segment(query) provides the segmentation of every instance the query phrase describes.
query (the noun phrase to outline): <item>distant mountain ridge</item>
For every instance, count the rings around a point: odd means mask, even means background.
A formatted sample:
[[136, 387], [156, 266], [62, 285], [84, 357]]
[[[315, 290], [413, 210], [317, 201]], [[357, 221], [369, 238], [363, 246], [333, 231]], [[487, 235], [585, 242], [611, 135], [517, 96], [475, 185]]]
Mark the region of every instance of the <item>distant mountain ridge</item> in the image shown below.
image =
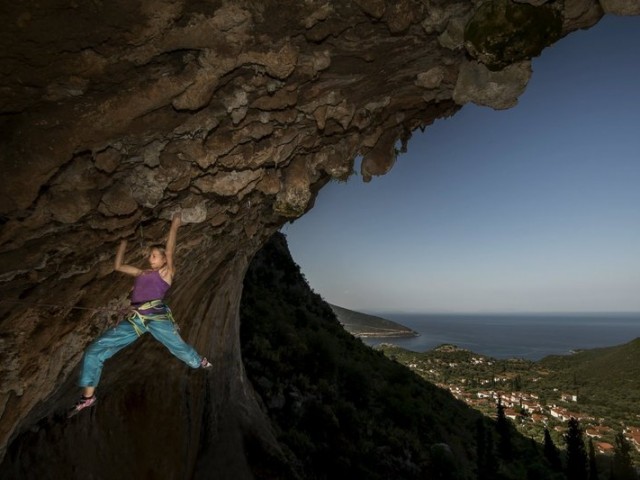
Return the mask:
[[336, 315], [338, 320], [348, 332], [357, 337], [404, 337], [419, 336], [419, 333], [405, 326], [384, 318], [347, 309], [330, 303], [329, 305]]

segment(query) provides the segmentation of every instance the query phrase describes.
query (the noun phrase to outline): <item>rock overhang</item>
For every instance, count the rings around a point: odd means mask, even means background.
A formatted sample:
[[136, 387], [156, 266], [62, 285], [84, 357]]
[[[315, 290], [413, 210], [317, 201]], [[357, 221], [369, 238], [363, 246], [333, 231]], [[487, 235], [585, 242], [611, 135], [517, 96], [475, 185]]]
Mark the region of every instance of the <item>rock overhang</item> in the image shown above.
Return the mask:
[[[515, 106], [531, 75], [530, 58], [572, 30], [593, 26], [605, 14], [640, 15], [637, 2], [620, 0], [510, 1], [459, 1], [377, 0], [243, 3], [222, 1], [200, 2], [151, 0], [79, 3], [47, 0], [36, 6], [19, 3], [3, 6], [2, 60], [0, 82], [0, 167], [0, 296], [17, 303], [0, 305], [3, 348], [8, 361], [2, 366], [3, 446], [36, 404], [56, 390], [58, 378], [65, 379], [101, 320], [60, 307], [44, 313], [33, 306], [39, 303], [85, 306], [125, 303], [123, 283], [111, 275], [112, 252], [122, 237], [142, 245], [163, 236], [171, 213], [181, 209], [185, 222], [178, 252], [186, 285], [175, 292], [178, 309], [186, 311], [204, 282], [225, 283], [215, 276], [222, 271], [237, 283], [224, 294], [240, 296], [238, 277], [225, 269], [236, 258], [249, 258], [272, 232], [311, 209], [317, 191], [331, 179], [343, 180], [354, 172], [354, 159], [362, 156], [362, 178], [384, 174], [394, 165], [398, 140], [405, 143], [413, 131], [453, 114], [468, 101], [498, 109]], [[46, 340], [62, 346], [49, 375], [34, 374], [29, 364], [49, 347]], [[227, 322], [237, 321], [231, 308]]]

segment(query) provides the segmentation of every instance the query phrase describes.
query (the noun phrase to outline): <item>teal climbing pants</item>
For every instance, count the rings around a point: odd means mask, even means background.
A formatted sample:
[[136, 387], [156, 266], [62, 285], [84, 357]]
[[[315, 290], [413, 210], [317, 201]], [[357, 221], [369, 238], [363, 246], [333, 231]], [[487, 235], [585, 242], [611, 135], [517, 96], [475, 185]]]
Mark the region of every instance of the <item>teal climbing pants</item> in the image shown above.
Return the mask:
[[167, 347], [172, 354], [193, 368], [199, 368], [202, 358], [191, 345], [187, 344], [178, 333], [176, 324], [172, 320], [153, 320], [153, 315], [130, 315], [127, 319], [110, 329], [97, 339], [87, 348], [83, 357], [80, 378], [78, 383], [80, 387], [97, 386], [101, 376], [104, 362], [125, 347], [136, 341], [141, 335], [149, 333], [157, 340]]

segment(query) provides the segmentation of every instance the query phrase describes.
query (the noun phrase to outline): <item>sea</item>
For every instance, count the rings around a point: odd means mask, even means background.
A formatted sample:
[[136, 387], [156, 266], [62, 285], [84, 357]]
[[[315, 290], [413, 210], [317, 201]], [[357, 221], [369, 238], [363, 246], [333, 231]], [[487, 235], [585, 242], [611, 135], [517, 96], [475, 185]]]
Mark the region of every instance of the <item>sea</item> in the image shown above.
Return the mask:
[[498, 359], [519, 358], [536, 361], [550, 355], [569, 355], [581, 350], [620, 345], [631, 341], [640, 336], [640, 313], [603, 313], [549, 314], [412, 314], [375, 313], [379, 316], [406, 326], [419, 333], [417, 337], [387, 338], [378, 337], [361, 339], [368, 345], [373, 346], [383, 343], [391, 343], [412, 351], [424, 352], [443, 344], [452, 344], [471, 351]]

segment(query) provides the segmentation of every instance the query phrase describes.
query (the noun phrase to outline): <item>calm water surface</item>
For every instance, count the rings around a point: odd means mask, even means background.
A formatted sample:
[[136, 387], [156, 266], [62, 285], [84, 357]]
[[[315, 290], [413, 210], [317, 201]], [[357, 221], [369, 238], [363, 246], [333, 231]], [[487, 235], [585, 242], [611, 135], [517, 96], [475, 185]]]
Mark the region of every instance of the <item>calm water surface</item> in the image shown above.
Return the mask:
[[497, 358], [523, 358], [535, 361], [552, 354], [569, 354], [575, 350], [613, 346], [626, 343], [640, 336], [640, 314], [584, 314], [542, 315], [481, 315], [395, 314], [383, 313], [378, 315], [406, 326], [420, 333], [419, 337], [403, 338], [378, 338], [362, 339], [365, 343], [371, 346], [381, 343], [392, 343], [407, 349], [419, 352], [426, 351], [445, 343], [452, 344], [479, 353]]

